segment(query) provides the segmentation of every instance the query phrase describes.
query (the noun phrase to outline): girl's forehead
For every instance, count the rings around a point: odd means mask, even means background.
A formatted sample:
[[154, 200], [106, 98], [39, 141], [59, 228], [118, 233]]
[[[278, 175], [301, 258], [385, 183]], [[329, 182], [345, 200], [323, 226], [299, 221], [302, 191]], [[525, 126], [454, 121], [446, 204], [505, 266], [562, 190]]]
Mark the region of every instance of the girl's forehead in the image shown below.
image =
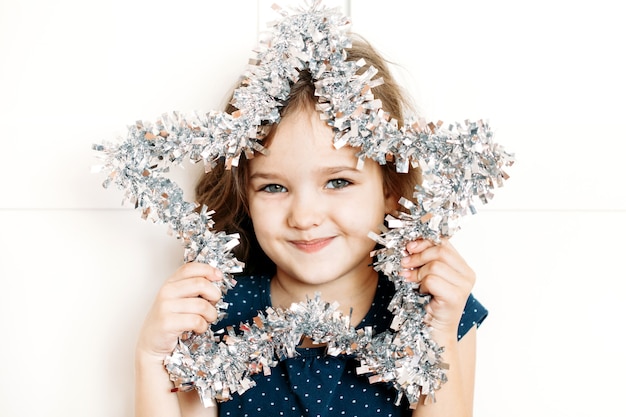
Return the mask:
[[283, 131], [291, 131], [291, 129], [302, 129], [317, 134], [324, 134], [332, 137], [332, 129], [326, 122], [321, 119], [321, 115], [318, 111], [311, 107], [302, 107], [292, 111], [282, 117], [276, 125], [276, 135]]
[[357, 161], [355, 155], [358, 149], [348, 146], [337, 149], [333, 143], [333, 131], [326, 123], [318, 119], [316, 114], [311, 118], [307, 115], [298, 118], [286, 119], [282, 124], [278, 126], [270, 142], [265, 145], [267, 149], [267, 155], [261, 155], [261, 159], [266, 158], [271, 160], [281, 158], [314, 160], [318, 163], [325, 161], [342, 161], [355, 166]]
[[[264, 169], [279, 170], [282, 166], [286, 169], [290, 167], [301, 168], [307, 167], [318, 172], [331, 171], [336, 167], [349, 168], [356, 168], [359, 164], [357, 156], [360, 149], [347, 145], [338, 148], [334, 147], [334, 135], [333, 130], [325, 121], [320, 118], [320, 113], [311, 106], [300, 108], [288, 113], [274, 128], [272, 134], [264, 144], [267, 154], [256, 154], [250, 163], [253, 170]], [[364, 165], [360, 170], [376, 169], [381, 170], [378, 163], [366, 157]]]
[[361, 167], [357, 158], [358, 149], [347, 145], [338, 149], [333, 146], [332, 133], [318, 137], [308, 134], [292, 136], [288, 135], [276, 135], [273, 139], [265, 154], [259, 154], [249, 161], [249, 175], [268, 174], [279, 176], [301, 176], [305, 175], [324, 176], [352, 172], [351, 175], [368, 176], [374, 173], [378, 176], [382, 169], [379, 164], [370, 159], [366, 159]]

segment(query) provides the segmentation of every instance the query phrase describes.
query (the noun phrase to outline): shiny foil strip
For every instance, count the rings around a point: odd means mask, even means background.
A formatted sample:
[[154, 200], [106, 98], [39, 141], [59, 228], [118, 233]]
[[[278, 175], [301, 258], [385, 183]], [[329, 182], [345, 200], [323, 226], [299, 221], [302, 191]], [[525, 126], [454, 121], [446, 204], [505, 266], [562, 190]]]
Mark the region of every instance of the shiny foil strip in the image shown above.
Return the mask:
[[429, 297], [418, 292], [415, 284], [405, 282], [400, 275], [400, 264], [407, 242], [421, 238], [438, 242], [442, 236], [450, 236], [458, 231], [461, 217], [475, 212], [474, 201], [488, 202], [507, 176], [504, 168], [513, 164], [513, 156], [493, 142], [490, 127], [484, 121], [469, 121], [449, 125], [409, 121], [401, 129], [384, 111], [370, 90], [384, 81], [376, 76], [376, 68], [366, 68], [360, 76], [356, 73], [366, 63], [346, 61], [346, 50], [351, 45], [348, 33], [350, 21], [335, 9], [327, 9], [314, 0], [292, 13], [276, 8], [282, 17], [272, 26], [269, 38], [262, 41], [241, 86], [234, 92], [233, 105], [239, 109], [232, 114], [216, 111], [205, 114], [166, 113], [154, 123], [137, 122], [129, 127], [127, 137], [121, 141], [93, 145], [103, 161], [98, 170], [106, 174], [104, 187], [114, 185], [125, 191], [125, 198], [141, 212], [143, 218], [166, 224], [185, 247], [185, 261], [207, 262], [225, 274], [220, 286], [224, 294], [235, 285], [234, 275], [243, 271], [243, 264], [230, 253], [240, 237], [212, 230], [211, 209], [185, 201], [180, 187], [165, 176], [170, 168], [187, 160], [204, 165], [207, 172], [223, 160], [228, 168], [237, 165], [242, 153], [248, 158], [266, 151], [261, 143], [266, 125], [280, 122], [279, 110], [290, 91], [290, 83], [297, 79], [299, 70], [308, 69], [314, 77], [320, 115], [334, 130], [334, 143], [337, 148], [348, 145], [358, 149], [359, 164], [368, 157], [383, 165], [392, 156], [400, 173], [418, 167], [422, 170], [424, 183], [415, 187], [414, 195], [400, 200], [407, 212], [386, 219], [388, 226], [382, 234], [369, 233], [383, 247], [375, 252], [374, 267], [394, 282], [396, 293], [388, 309], [394, 313], [392, 328], [380, 334], [373, 334], [370, 328], [355, 330], [335, 306], [316, 297], [286, 309], [268, 309], [248, 324], [203, 334], [185, 333], [165, 363], [176, 390], [197, 390], [205, 406], [230, 399], [233, 393], [242, 393], [254, 386], [253, 374], [270, 372], [279, 360], [297, 355], [295, 348], [304, 335], [325, 344], [329, 355], [352, 355], [360, 360], [359, 372], [373, 383], [390, 382], [398, 389], [398, 404], [404, 396], [414, 407], [423, 394], [432, 400], [436, 391], [446, 380], [446, 364], [441, 361], [442, 348], [432, 340], [424, 316]]

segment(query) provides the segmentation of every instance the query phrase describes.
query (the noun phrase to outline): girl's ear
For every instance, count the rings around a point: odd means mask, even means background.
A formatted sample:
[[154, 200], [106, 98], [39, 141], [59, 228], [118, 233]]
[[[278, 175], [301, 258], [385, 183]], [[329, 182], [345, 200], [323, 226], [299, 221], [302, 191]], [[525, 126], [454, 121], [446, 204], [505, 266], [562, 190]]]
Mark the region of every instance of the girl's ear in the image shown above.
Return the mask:
[[385, 193], [385, 213], [388, 214], [393, 214], [397, 212], [399, 208], [399, 206], [398, 202], [399, 198], [392, 193], [387, 190]]

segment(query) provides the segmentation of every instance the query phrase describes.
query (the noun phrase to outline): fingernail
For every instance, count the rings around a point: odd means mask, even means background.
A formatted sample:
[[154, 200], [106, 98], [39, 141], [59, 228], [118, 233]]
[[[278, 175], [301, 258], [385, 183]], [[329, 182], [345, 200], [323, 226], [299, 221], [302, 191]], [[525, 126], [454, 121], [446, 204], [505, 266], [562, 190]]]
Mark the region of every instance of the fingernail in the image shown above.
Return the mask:
[[401, 265], [408, 265], [410, 261], [410, 258], [409, 257], [405, 257], [401, 259]]
[[413, 241], [407, 244], [407, 249], [410, 250], [415, 250], [417, 247], [417, 243]]

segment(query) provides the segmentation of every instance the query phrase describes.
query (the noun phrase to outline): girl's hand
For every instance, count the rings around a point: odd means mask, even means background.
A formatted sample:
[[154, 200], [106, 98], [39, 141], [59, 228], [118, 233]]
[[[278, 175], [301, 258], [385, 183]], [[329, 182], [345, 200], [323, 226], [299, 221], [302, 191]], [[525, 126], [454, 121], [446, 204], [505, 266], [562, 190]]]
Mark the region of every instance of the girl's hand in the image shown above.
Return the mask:
[[432, 299], [425, 307], [427, 314], [425, 321], [432, 326], [434, 339], [441, 343], [447, 343], [456, 339], [459, 324], [466, 302], [475, 282], [475, 273], [447, 239], [442, 239], [439, 245], [426, 240], [418, 240], [409, 243], [406, 248], [409, 255], [402, 260], [401, 266], [406, 269], [401, 273], [407, 280], [420, 283], [419, 292], [431, 294]]
[[206, 331], [210, 323], [216, 320], [217, 312], [215, 305], [222, 297], [221, 292], [213, 282], [221, 280], [223, 274], [218, 270], [206, 264], [200, 263], [187, 263], [178, 269], [164, 284], [159, 291], [141, 329], [137, 345], [137, 354], [147, 358], [152, 358], [162, 363], [163, 358], [174, 350], [179, 336], [185, 331], [193, 331], [197, 333], [202, 333]]

